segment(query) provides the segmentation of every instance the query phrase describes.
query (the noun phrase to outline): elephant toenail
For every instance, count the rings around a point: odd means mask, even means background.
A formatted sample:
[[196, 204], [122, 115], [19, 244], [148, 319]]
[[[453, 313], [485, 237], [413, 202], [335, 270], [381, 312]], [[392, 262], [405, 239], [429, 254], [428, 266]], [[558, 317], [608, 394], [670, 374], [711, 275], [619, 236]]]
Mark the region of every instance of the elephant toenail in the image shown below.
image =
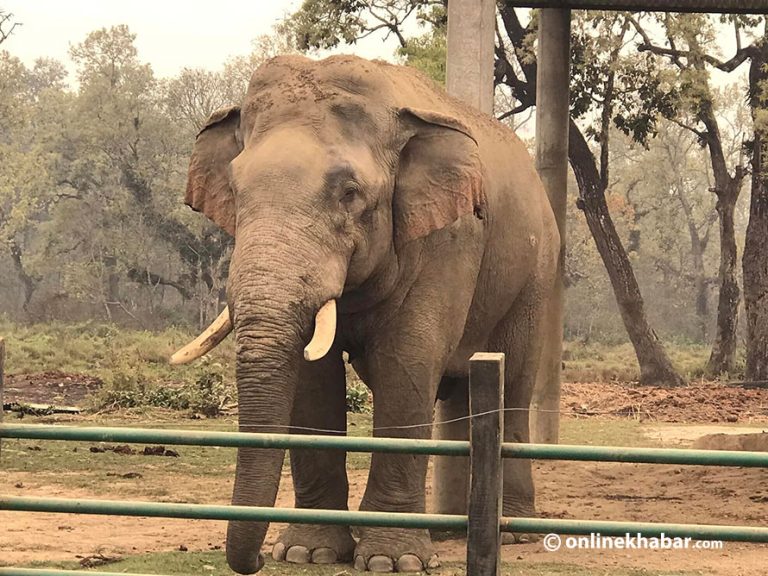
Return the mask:
[[354, 562], [354, 566], [355, 570], [363, 572], [366, 571], [366, 563], [364, 558], [362, 555], [358, 555], [357, 557], [356, 555]]
[[277, 542], [273, 547], [272, 552], [272, 556], [275, 561], [283, 561], [285, 558], [285, 550], [286, 546], [281, 542]]
[[314, 564], [333, 564], [337, 562], [337, 554], [333, 549], [325, 547], [315, 549], [312, 553], [311, 558], [311, 562]]
[[527, 534], [521, 534], [518, 539], [519, 543], [529, 543], [531, 540], [530, 536]]
[[287, 551], [285, 556], [285, 560], [290, 563], [305, 564], [310, 562], [310, 552], [306, 547], [302, 546], [291, 546]]
[[394, 571], [394, 562], [390, 557], [381, 555], [374, 555], [368, 561], [368, 570], [372, 572], [386, 573], [390, 573]]
[[501, 538], [501, 544], [503, 545], [507, 545], [516, 544], [517, 542], [517, 537], [515, 534], [506, 532], [508, 533], [502, 533]]
[[434, 554], [429, 560], [427, 564], [427, 568], [430, 569], [435, 569], [440, 567], [440, 564], [439, 559], [437, 554]]
[[396, 567], [398, 572], [421, 572], [423, 569], [423, 564], [420, 558], [413, 554], [405, 554], [397, 560]]
[[256, 560], [256, 566], [252, 568], [249, 569], [248, 573], [250, 574], [254, 574], [260, 571], [261, 571], [265, 564], [265, 560], [263, 554], [259, 553]]

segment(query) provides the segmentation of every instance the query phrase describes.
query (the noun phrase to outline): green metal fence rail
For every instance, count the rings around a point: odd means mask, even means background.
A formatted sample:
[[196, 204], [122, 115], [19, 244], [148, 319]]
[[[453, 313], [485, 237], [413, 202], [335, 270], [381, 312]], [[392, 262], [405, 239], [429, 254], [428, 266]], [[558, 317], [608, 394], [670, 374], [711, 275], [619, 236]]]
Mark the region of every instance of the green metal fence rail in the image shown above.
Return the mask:
[[[235, 447], [332, 449], [354, 452], [408, 453], [425, 455], [469, 456], [471, 444], [467, 441], [429, 440], [371, 437], [325, 436], [228, 432], [208, 432], [138, 428], [60, 426], [56, 425], [28, 425], [0, 424], [0, 438], [72, 441]], [[684, 449], [637, 448], [598, 446], [502, 443], [501, 458], [524, 458], [554, 460], [721, 466], [750, 467], [768, 467], [768, 452], [738, 452]]]
[[[468, 516], [462, 515], [344, 511], [338, 510], [290, 509], [263, 507], [144, 502], [134, 501], [92, 500], [22, 497], [0, 497], [0, 510], [15, 511], [172, 518], [177, 519], [232, 520], [311, 524], [346, 525], [446, 530], [465, 530], [468, 525]], [[501, 517], [499, 524], [501, 532], [552, 533], [579, 535], [598, 533], [607, 536], [640, 533], [646, 536], [692, 537], [698, 539], [768, 543], [768, 527], [758, 527], [665, 523], [575, 520], [515, 517]]]

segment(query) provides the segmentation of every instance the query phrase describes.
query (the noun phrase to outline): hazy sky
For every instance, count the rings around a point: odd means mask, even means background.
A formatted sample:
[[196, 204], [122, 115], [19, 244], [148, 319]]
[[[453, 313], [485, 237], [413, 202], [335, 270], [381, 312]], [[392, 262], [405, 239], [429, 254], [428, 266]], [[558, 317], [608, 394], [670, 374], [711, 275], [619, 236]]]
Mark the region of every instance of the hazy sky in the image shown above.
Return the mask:
[[[69, 45], [81, 42], [88, 33], [99, 28], [125, 23], [137, 36], [136, 43], [141, 60], [150, 63], [157, 76], [173, 76], [183, 67], [200, 67], [216, 70], [228, 57], [250, 53], [252, 39], [261, 34], [269, 33], [276, 22], [301, 4], [301, 0], [189, 0], [185, 2], [172, 0], [0, 0], [0, 7], [14, 14], [15, 21], [23, 23], [1, 47], [30, 65], [37, 57], [45, 56], [67, 61]], [[343, 49], [367, 57], [391, 58], [396, 45], [392, 40], [383, 45], [381, 37], [368, 39], [358, 46]]]

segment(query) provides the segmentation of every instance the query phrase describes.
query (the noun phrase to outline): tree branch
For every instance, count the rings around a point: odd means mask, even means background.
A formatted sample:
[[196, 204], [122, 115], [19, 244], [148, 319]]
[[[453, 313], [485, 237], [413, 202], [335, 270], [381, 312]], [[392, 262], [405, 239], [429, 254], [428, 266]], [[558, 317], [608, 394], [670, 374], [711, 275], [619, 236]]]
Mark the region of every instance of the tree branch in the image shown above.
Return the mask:
[[687, 68], [678, 59], [683, 58], [690, 59], [699, 58], [714, 67], [725, 72], [730, 72], [734, 70], [747, 60], [757, 53], [757, 47], [753, 44], [738, 50], [730, 60], [725, 61], [721, 61], [708, 54], [698, 53], [688, 50], [679, 50], [653, 45], [645, 42], [638, 45], [638, 51], [643, 52], [650, 52], [657, 55], [670, 57], [681, 69]]
[[[9, 38], [16, 28], [17, 27], [23, 24], [16, 22], [12, 22], [13, 14], [5, 12], [0, 9], [0, 44], [2, 44], [5, 40]], [[10, 28], [6, 30], [3, 29], [10, 24]]]
[[147, 269], [131, 268], [127, 272], [127, 278], [136, 283], [143, 284], [165, 285], [175, 288], [185, 300], [191, 300], [193, 296], [189, 289], [181, 283], [171, 280], [157, 274], [151, 272]]

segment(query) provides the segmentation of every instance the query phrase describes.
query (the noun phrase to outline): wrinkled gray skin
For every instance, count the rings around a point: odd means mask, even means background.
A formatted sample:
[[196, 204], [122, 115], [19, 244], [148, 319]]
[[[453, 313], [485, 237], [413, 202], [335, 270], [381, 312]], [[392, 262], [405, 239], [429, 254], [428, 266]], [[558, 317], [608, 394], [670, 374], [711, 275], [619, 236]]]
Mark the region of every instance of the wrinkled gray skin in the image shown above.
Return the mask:
[[[236, 236], [227, 290], [236, 337], [240, 430], [258, 432], [285, 432], [288, 425], [345, 431], [345, 384], [342, 351], [348, 352], [357, 371], [373, 392], [376, 436], [429, 438], [431, 427], [391, 428], [432, 422], [434, 402], [466, 387], [468, 359], [476, 351], [506, 352], [506, 407], [528, 408], [535, 377], [543, 296], [552, 284], [560, 244], [553, 215], [526, 149], [510, 130], [453, 99], [413, 69], [344, 56], [317, 62], [300, 57], [278, 57], [255, 71], [242, 107], [216, 112], [197, 138], [190, 167], [187, 203]], [[425, 530], [362, 528], [357, 544], [346, 527], [292, 525], [282, 535], [272, 554], [279, 560], [314, 562], [354, 561], [357, 568], [379, 571], [425, 569], [434, 552]], [[361, 510], [424, 512], [427, 457], [374, 453]], [[347, 509], [348, 486], [344, 453], [295, 450], [290, 452], [297, 507]], [[280, 450], [239, 449], [233, 505], [274, 506], [283, 456]], [[262, 566], [260, 551], [268, 524], [231, 521], [227, 536], [227, 558], [232, 569], [247, 575]], [[529, 516], [534, 513], [534, 492], [529, 461], [506, 460], [504, 514]], [[334, 297], [338, 303], [338, 329], [334, 346], [323, 360], [305, 362], [301, 349], [310, 339], [317, 309]], [[507, 413], [505, 440], [528, 441], [528, 413]]]

